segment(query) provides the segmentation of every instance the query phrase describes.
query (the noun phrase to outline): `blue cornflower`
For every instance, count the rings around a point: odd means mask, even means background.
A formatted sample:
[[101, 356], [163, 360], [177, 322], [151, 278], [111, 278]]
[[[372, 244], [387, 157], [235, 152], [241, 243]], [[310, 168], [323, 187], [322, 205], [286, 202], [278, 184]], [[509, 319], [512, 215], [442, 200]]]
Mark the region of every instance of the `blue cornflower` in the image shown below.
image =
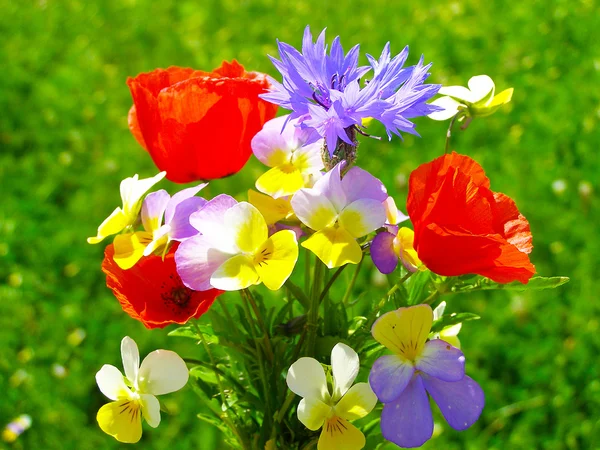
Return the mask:
[[[414, 125], [409, 119], [439, 111], [439, 107], [425, 103], [438, 92], [440, 85], [424, 84], [431, 64], [423, 65], [423, 56], [416, 66], [403, 67], [408, 55], [408, 46], [392, 59], [388, 42], [384, 48], [378, 60], [367, 54], [370, 66], [358, 66], [359, 44], [355, 46], [345, 55], [338, 36], [333, 41], [328, 55], [324, 29], [314, 44], [309, 25], [304, 33], [301, 53], [289, 44], [277, 42], [281, 60], [269, 57], [282, 76], [282, 83], [271, 78], [272, 90], [260, 96], [266, 100], [293, 111], [289, 119], [297, 119], [301, 127], [316, 130], [315, 136], [325, 138], [330, 155], [333, 156], [339, 138], [349, 144], [353, 145], [354, 130], [364, 135], [363, 119], [372, 118], [378, 120], [385, 126], [388, 137], [405, 132], [417, 135]], [[360, 80], [372, 70], [372, 78], [361, 85]]]

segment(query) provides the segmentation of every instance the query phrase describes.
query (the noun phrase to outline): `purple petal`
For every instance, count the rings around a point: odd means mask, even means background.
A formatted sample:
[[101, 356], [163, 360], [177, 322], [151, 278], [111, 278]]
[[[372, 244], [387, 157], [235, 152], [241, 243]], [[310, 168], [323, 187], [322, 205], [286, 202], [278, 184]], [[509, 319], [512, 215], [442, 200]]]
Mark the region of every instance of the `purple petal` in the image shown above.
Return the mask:
[[421, 354], [416, 360], [416, 367], [417, 369], [441, 380], [449, 382], [455, 382], [461, 380], [465, 375], [465, 358], [462, 352], [441, 339], [434, 339], [426, 343]]
[[171, 197], [165, 190], [161, 189], [161, 190], [148, 194], [143, 201], [141, 216], [142, 223], [146, 231], [152, 231], [159, 228], [161, 225], [164, 212]]
[[348, 171], [342, 180], [342, 188], [346, 195], [347, 201], [348, 204], [356, 200], [366, 198], [377, 200], [382, 202], [386, 200], [388, 196], [385, 188], [382, 182], [368, 172], [360, 168], [355, 166]]
[[342, 211], [344, 207], [350, 203], [346, 199], [341, 178], [341, 171], [345, 165], [345, 161], [342, 161], [335, 166], [332, 170], [324, 174], [315, 184], [312, 189], [312, 190], [328, 199], [332, 204], [338, 213]]
[[207, 202], [206, 200], [200, 197], [192, 197], [184, 200], [176, 206], [170, 225], [170, 230], [169, 235], [170, 239], [180, 241], [195, 235], [198, 234], [198, 230], [190, 224], [190, 216], [201, 209]]
[[384, 403], [388, 403], [397, 399], [403, 392], [411, 380], [415, 370], [412, 364], [405, 362], [395, 355], [386, 355], [377, 359], [373, 365], [369, 375], [369, 384], [380, 401]]
[[173, 219], [177, 206], [183, 201], [195, 196], [198, 192], [208, 185], [208, 183], [203, 183], [193, 187], [184, 189], [173, 195], [166, 207], [165, 216], [165, 224], [169, 224]]
[[385, 404], [381, 416], [381, 428], [383, 437], [401, 447], [409, 448], [418, 447], [424, 444], [427, 440], [431, 438], [433, 431], [433, 418], [429, 404], [429, 400], [422, 380], [420, 376], [414, 376], [400, 397], [396, 400], [390, 403]]
[[228, 209], [237, 204], [237, 201], [231, 197], [225, 194], [221, 194], [206, 203], [204, 207], [199, 211], [194, 213], [190, 216], [190, 222], [192, 226], [202, 233], [205, 233], [205, 228], [213, 228], [212, 225], [218, 227], [222, 226], [224, 218], [224, 214]]
[[393, 243], [395, 236], [387, 232], [381, 232], [376, 235], [371, 244], [370, 251], [373, 262], [379, 271], [384, 274], [392, 273], [396, 268], [398, 264], [398, 257], [395, 253], [393, 247]]
[[424, 384], [426, 389], [439, 407], [444, 417], [450, 426], [456, 430], [462, 431], [468, 428], [477, 421], [483, 409], [485, 402], [484, 394], [481, 388], [474, 380], [466, 375], [462, 380], [454, 382], [446, 382], [431, 376], [423, 375]]
[[210, 281], [212, 275], [231, 255], [223, 253], [212, 247], [211, 243], [205, 236], [197, 235], [182, 242], [177, 249], [175, 255], [175, 259], [177, 271], [185, 286], [191, 289], [199, 291], [204, 291], [212, 288]]

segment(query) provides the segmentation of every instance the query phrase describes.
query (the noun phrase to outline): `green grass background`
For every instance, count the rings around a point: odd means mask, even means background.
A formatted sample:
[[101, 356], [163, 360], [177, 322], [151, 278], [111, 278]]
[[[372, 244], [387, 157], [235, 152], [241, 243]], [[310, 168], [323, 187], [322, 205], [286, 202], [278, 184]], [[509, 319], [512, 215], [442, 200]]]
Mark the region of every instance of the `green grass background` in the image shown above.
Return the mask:
[[[125, 77], [171, 64], [211, 70], [224, 59], [236, 58], [249, 69], [276, 74], [265, 54], [276, 55], [276, 38], [298, 46], [306, 23], [316, 31], [328, 26], [328, 40], [339, 33], [346, 48], [360, 41], [363, 51], [377, 56], [388, 39], [396, 53], [409, 43], [412, 63], [422, 54], [433, 63], [431, 82], [464, 85], [471, 75], [490, 74], [499, 88], [515, 87], [512, 104], [491, 117], [474, 121], [466, 132], [457, 132], [451, 147], [478, 159], [492, 180], [492, 188], [512, 196], [531, 223], [535, 246], [532, 257], [540, 275], [570, 275], [572, 282], [558, 290], [533, 293], [472, 294], [448, 299], [451, 311], [469, 310], [481, 314], [482, 320], [464, 325], [461, 335], [470, 375], [482, 384], [488, 400], [480, 421], [468, 431], [458, 434], [440, 420], [427, 448], [466, 449], [597, 449], [600, 434], [599, 325], [600, 216], [598, 195], [600, 176], [600, 17], [595, 0], [545, 1], [335, 1], [131, 0], [0, 0], [0, 183], [0, 426], [22, 413], [31, 414], [34, 425], [11, 447], [30, 449], [118, 448], [117, 443], [97, 429], [95, 413], [105, 400], [95, 385], [94, 374], [105, 362], [120, 366], [119, 341], [126, 334], [136, 339], [143, 355], [156, 348], [171, 348], [190, 356], [200, 351], [189, 343], [165, 336], [170, 329], [150, 331], [126, 316], [105, 286], [100, 267], [103, 247], [86, 245], [85, 239], [119, 202], [118, 182], [136, 172], [145, 178], [157, 172], [150, 159], [129, 134], [126, 116], [131, 100]], [[406, 196], [406, 178], [414, 167], [442, 153], [446, 123], [417, 119], [422, 138], [362, 143], [359, 163], [381, 178], [403, 208]], [[155, 430], [146, 429], [141, 445], [155, 449], [170, 448], [224, 449], [216, 432], [194, 418], [200, 407], [190, 389], [165, 397], [167, 406], [174, 412]], [[225, 191], [240, 195], [264, 169], [254, 160], [239, 175], [211, 184], [210, 195]], [[87, 335], [79, 346], [69, 345], [68, 336], [79, 328]], [[366, 270], [358, 291], [371, 289], [371, 273]], [[53, 376], [53, 363], [66, 367], [66, 377]]]

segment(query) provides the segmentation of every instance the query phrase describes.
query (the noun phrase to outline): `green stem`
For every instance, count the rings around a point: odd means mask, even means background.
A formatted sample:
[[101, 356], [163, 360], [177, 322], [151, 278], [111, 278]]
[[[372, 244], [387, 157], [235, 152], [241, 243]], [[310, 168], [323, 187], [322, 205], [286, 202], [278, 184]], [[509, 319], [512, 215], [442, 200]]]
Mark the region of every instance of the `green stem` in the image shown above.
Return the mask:
[[[195, 330], [199, 337], [210, 360], [213, 367], [216, 368], [216, 363], [208, 344], [205, 338], [203, 333], [195, 320], [190, 321], [192, 326]], [[215, 370], [215, 375], [220, 393], [222, 404], [228, 406], [225, 398], [224, 389], [221, 380], [220, 376]]]
[[452, 133], [453, 127], [457, 119], [460, 114], [460, 112], [458, 112], [452, 119], [450, 122], [446, 135], [445, 145], [445, 149], [444, 153], [446, 154], [449, 152], [450, 144], [450, 140]]
[[334, 273], [325, 286], [320, 296], [319, 301], [320, 302], [324, 299], [333, 284], [347, 265], [348, 264], [346, 264], [342, 266]]
[[355, 271], [349, 285], [348, 286], [344, 295], [342, 302], [343, 305], [347, 305], [347, 303], [352, 293], [352, 291], [357, 280], [362, 264], [364, 260], [364, 255], [363, 257], [356, 266]]
[[253, 310], [259, 325], [259, 327], [263, 333], [267, 356], [272, 363], [274, 358], [272, 347], [270, 340], [270, 336], [259, 309], [257, 304], [252, 294], [249, 289], [245, 289], [241, 292], [243, 292], [251, 306]]
[[216, 376], [220, 375], [235, 386], [238, 391], [238, 396], [241, 392], [242, 395], [246, 393], [246, 388], [233, 377], [219, 368], [208, 363], [204, 361], [191, 358], [183, 358], [186, 363], [192, 364], [204, 367], [209, 369], [215, 372]]
[[306, 356], [314, 356], [318, 324], [321, 286], [323, 275], [324, 264], [317, 258], [315, 263], [312, 286], [310, 300], [310, 308], [308, 314], [306, 327], [307, 329], [306, 352]]

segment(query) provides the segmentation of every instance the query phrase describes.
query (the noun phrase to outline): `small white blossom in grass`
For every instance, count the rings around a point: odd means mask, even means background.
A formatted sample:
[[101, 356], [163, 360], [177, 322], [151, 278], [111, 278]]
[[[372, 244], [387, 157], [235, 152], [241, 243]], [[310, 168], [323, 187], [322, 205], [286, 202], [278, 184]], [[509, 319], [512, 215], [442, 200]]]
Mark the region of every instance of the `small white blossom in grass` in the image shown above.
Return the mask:
[[100, 408], [97, 415], [97, 420], [101, 429], [120, 442], [129, 443], [135, 443], [140, 440], [142, 433], [142, 416], [151, 427], [156, 428], [160, 422], [160, 404], [155, 396], [174, 392], [184, 387], [188, 380], [189, 372], [182, 358], [172, 351], [164, 350], [157, 350], [151, 353], [140, 363], [139, 351], [135, 342], [130, 337], [124, 337], [121, 343], [121, 351], [125, 376], [115, 367], [111, 365], [104, 365], [96, 375], [96, 380], [99, 388], [104, 395], [113, 401]]
[[339, 343], [332, 349], [331, 360], [331, 365], [333, 377], [333, 393], [329, 389], [326, 375], [322, 366], [317, 360], [307, 357], [301, 358], [290, 367], [286, 380], [289, 388], [296, 394], [303, 397], [298, 406], [298, 419], [309, 429], [315, 431], [322, 428], [317, 450], [361, 450], [367, 443], [362, 432], [349, 422], [366, 416], [375, 406], [377, 399], [368, 383], [359, 383], [352, 385], [358, 374], [359, 368], [359, 358], [356, 352], [345, 344]]
[[[459, 349], [460, 349], [460, 341], [458, 335], [462, 326], [462, 322], [457, 324], [448, 326], [444, 328], [438, 333], [433, 334], [430, 339], [440, 339]], [[444, 313], [446, 305], [445, 300], [437, 306], [433, 312], [433, 320], [434, 322], [442, 317]]]

